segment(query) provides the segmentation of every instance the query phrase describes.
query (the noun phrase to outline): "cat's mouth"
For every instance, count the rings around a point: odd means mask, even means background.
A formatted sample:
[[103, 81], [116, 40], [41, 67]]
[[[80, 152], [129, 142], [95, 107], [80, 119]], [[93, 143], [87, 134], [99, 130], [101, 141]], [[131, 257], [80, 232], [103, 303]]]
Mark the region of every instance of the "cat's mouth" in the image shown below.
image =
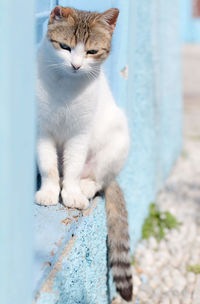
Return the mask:
[[67, 67], [65, 71], [66, 71], [66, 73], [73, 76], [73, 75], [76, 76], [81, 75], [85, 72], [83, 70], [79, 71], [81, 70], [75, 70], [71, 68]]
[[86, 74], [86, 71], [83, 69], [73, 69], [73, 68], [69, 70], [70, 74], [73, 75], [80, 76]]
[[84, 73], [81, 71], [72, 70], [70, 71], [71, 73], [69, 74], [76, 76], [74, 77], [82, 76]]

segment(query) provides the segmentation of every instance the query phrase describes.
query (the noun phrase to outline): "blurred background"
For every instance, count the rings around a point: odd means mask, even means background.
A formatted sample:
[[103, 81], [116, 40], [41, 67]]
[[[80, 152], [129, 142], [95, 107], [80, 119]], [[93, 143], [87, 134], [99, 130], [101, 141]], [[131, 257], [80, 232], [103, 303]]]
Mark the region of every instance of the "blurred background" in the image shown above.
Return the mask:
[[47, 208], [33, 205], [36, 185], [36, 161], [35, 152], [37, 113], [35, 100], [36, 54], [38, 45], [46, 31], [49, 14], [55, 5], [71, 6], [82, 10], [103, 11], [112, 7], [119, 8], [120, 14], [113, 40], [113, 51], [104, 68], [117, 104], [125, 111], [128, 118], [131, 137], [131, 151], [127, 164], [119, 178], [120, 183], [124, 191], [128, 209], [133, 261], [134, 289], [134, 303], [143, 304], [169, 303], [196, 304], [200, 303], [200, 241], [199, 237], [200, 167], [200, 0], [109, 0], [105, 1], [77, 0], [1, 0], [0, 5], [0, 33], [2, 38], [0, 48], [0, 231], [0, 303], [5, 304], [37, 304], [76, 304], [100, 304], [117, 303], [116, 293], [107, 264], [106, 229], [106, 218], [103, 199], [95, 200], [91, 208], [85, 213], [67, 210], [62, 206]]

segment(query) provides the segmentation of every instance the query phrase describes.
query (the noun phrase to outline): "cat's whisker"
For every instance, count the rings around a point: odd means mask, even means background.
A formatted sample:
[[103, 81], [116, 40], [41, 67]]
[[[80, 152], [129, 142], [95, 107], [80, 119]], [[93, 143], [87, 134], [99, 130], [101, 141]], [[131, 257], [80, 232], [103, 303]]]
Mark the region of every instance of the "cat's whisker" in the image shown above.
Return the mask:
[[49, 65], [45, 66], [48, 68], [59, 68], [57, 69], [63, 68], [66, 66], [62, 64], [63, 65], [54, 64]]
[[57, 72], [64, 71], [66, 67], [66, 65], [62, 64], [50, 64], [46, 66], [47, 71], [48, 70]]
[[91, 72], [90, 70], [88, 74], [91, 76], [92, 79], [96, 79], [98, 75], [99, 74], [94, 71], [92, 69]]
[[90, 80], [89, 74], [87, 73], [85, 73], [84, 76], [88, 76], [86, 77]]
[[88, 76], [89, 80], [93, 80], [94, 78], [92, 74], [90, 73], [88, 73]]

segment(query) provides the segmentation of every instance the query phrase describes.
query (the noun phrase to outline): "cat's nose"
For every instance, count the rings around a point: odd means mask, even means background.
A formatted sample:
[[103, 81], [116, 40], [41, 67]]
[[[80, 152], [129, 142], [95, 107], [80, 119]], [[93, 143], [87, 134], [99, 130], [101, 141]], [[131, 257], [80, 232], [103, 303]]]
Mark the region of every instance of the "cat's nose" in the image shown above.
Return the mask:
[[74, 70], [76, 70], [80, 69], [81, 65], [79, 65], [71, 64]]

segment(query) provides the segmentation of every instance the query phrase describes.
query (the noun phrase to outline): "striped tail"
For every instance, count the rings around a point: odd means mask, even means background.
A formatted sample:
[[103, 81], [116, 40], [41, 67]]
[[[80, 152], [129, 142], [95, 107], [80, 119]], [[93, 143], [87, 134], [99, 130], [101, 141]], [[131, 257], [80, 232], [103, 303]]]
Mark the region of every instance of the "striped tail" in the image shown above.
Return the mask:
[[126, 207], [126, 204], [123, 193], [116, 181], [113, 181], [105, 190], [106, 207], [107, 215], [108, 238], [109, 254], [110, 267], [112, 268], [113, 278], [116, 285], [118, 291], [122, 298], [129, 302], [132, 298], [132, 277], [131, 266], [130, 251], [129, 240], [128, 223], [128, 219]]

